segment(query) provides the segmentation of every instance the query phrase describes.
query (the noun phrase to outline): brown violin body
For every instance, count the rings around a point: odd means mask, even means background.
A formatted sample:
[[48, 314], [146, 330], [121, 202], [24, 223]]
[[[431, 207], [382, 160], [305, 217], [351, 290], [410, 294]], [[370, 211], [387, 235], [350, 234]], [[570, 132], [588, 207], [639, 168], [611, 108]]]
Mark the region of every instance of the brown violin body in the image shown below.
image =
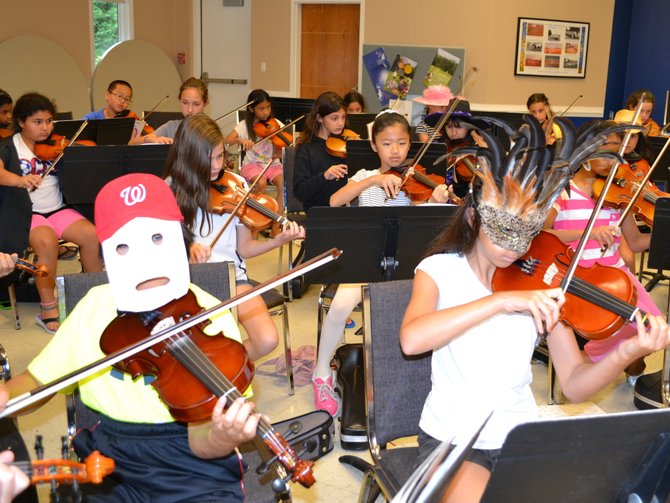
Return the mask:
[[[431, 196], [435, 188], [439, 185], [445, 183], [445, 178], [435, 174], [427, 174], [426, 169], [419, 165], [415, 165], [412, 175], [406, 178], [402, 186], [402, 190], [406, 192], [408, 196], [413, 202], [418, 203], [426, 202]], [[400, 176], [404, 176], [396, 170], [392, 170], [388, 172]]]
[[265, 138], [271, 135], [273, 135], [270, 140], [276, 148], [281, 149], [292, 144], [294, 140], [292, 135], [284, 131], [277, 133], [281, 128], [279, 122], [274, 118], [270, 118], [264, 121], [259, 121], [254, 124], [253, 129], [257, 137], [261, 138]]
[[[142, 375], [156, 376], [152, 384], [177, 420], [186, 422], [201, 421], [211, 418], [212, 411], [220, 397], [226, 397], [228, 404], [241, 397], [253, 378], [254, 368], [243, 345], [221, 334], [209, 336], [202, 331], [209, 322], [207, 320], [129, 357], [114, 366], [136, 378]], [[189, 290], [186, 295], [150, 313], [124, 313], [111, 322], [102, 334], [100, 346], [105, 353], [113, 353], [144, 340], [164, 320], [170, 320], [175, 323], [192, 317], [203, 311], [193, 292]], [[264, 443], [277, 457], [291, 475], [291, 479], [308, 488], [315, 482], [312, 472], [313, 461], [302, 461], [285, 439], [275, 432], [271, 425], [261, 417], [258, 427], [258, 434]]]
[[[243, 224], [252, 230], [263, 230], [268, 228], [275, 222], [284, 224], [285, 218], [277, 212], [278, 205], [275, 199], [263, 193], [251, 193], [236, 214]], [[232, 173], [224, 171], [222, 176], [217, 180], [210, 183], [210, 212], [218, 214], [230, 213], [236, 208], [246, 191], [241, 181]]]
[[[472, 156], [468, 156], [457, 161], [454, 167], [458, 181], [469, 182], [472, 180], [477, 160]], [[459, 148], [473, 145], [475, 143], [465, 140], [461, 141], [447, 142], [447, 152], [450, 153], [454, 150]]]
[[[620, 164], [617, 174], [605, 197], [605, 204], [611, 207], [626, 207], [630, 202], [650, 168], [647, 161], [641, 158], [628, 164]], [[670, 197], [669, 193], [664, 192], [651, 182], [648, 182], [634, 203], [631, 210], [648, 225], [652, 225], [654, 217], [656, 200], [662, 197]], [[600, 197], [604, 184], [604, 179], [599, 177], [594, 181], [593, 190], [595, 196]]]
[[[618, 268], [595, 264], [591, 267], [578, 267], [566, 293], [566, 301], [561, 310], [561, 320], [587, 339], [597, 340], [606, 338], [617, 332], [633, 315], [636, 310], [637, 290], [626, 273]], [[573, 250], [552, 234], [542, 231], [534, 240], [526, 254], [509, 267], [496, 269], [493, 278], [493, 291], [546, 289], [560, 287], [573, 255]]]
[[326, 141], [326, 149], [329, 154], [339, 158], [346, 158], [346, 141], [352, 139], [360, 139], [360, 136], [355, 132], [345, 128], [339, 135], [331, 135]]
[[[184, 367], [173, 353], [181, 350], [175, 348], [181, 344], [196, 345], [241, 393], [250, 385], [254, 372], [254, 367], [242, 344], [221, 334], [214, 336], [205, 335], [203, 330], [210, 320], [206, 320], [203, 325], [198, 325], [189, 331], [189, 336], [177, 336], [118, 363], [116, 367], [136, 378], [142, 375], [150, 375], [156, 378], [152, 384], [177, 420], [186, 422], [201, 421], [209, 418], [218, 397], [203, 385], [197, 377]], [[150, 335], [151, 327], [147, 328], [137, 313], [125, 313], [113, 320], [104, 331], [100, 343], [101, 349], [107, 354], [115, 352], [140, 341]], [[202, 311], [193, 293], [189, 291], [185, 296], [170, 303], [160, 309], [161, 319], [172, 318], [177, 322]], [[191, 354], [186, 347], [186, 355]], [[196, 365], [203, 365], [198, 360]]]
[[[35, 144], [35, 155], [43, 161], [52, 161], [62, 154], [63, 150], [71, 145], [71, 141], [60, 135], [56, 134], [52, 134], [49, 139]], [[86, 146], [96, 146], [95, 142], [88, 140], [76, 140], [73, 145]]]

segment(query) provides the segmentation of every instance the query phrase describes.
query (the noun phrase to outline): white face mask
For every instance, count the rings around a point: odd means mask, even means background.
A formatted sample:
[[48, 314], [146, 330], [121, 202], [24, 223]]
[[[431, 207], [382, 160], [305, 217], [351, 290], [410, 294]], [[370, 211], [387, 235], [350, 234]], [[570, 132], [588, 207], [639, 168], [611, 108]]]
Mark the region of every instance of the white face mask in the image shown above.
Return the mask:
[[156, 309], [186, 294], [188, 290], [190, 281], [188, 262], [180, 222], [143, 217], [139, 217], [132, 220], [120, 228], [109, 238], [102, 243], [102, 250], [114, 300], [118, 309], [123, 311], [138, 312]]

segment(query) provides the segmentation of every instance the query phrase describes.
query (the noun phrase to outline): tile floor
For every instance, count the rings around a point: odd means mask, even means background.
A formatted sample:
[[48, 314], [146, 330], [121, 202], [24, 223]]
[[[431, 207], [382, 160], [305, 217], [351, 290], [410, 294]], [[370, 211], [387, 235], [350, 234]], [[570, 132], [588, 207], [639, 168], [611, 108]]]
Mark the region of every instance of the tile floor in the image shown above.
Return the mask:
[[[292, 484], [294, 502], [356, 502], [362, 475], [352, 468], [338, 463], [338, 457], [343, 454], [352, 454], [369, 459], [368, 452], [342, 451], [337, 440], [335, 450], [316, 463], [315, 476], [317, 482], [310, 490]], [[17, 332], [14, 328], [12, 311], [0, 311], [0, 342], [5, 348], [9, 356], [12, 370], [15, 374], [21, 372], [36, 353], [47, 343], [49, 336], [34, 324], [34, 319], [38, 311], [37, 303], [20, 303], [19, 308], [23, 328]], [[255, 401], [258, 409], [270, 416], [272, 421], [278, 421], [310, 411], [313, 407], [311, 385], [298, 387], [294, 396], [288, 396], [285, 378], [257, 375], [254, 381]], [[38, 411], [19, 417], [20, 429], [30, 449], [36, 434], [44, 434], [46, 457], [60, 457], [60, 437], [66, 433], [66, 423], [63, 398], [58, 396]], [[635, 410], [633, 406], [632, 391], [622, 375], [615, 382], [595, 397], [593, 403], [565, 407], [551, 406], [541, 407], [542, 414], [548, 416], [605, 413]], [[292, 302], [289, 307], [292, 344], [294, 349], [306, 344], [316, 345], [316, 300], [319, 288], [313, 284], [303, 297]], [[249, 261], [249, 269], [253, 278], [257, 280], [264, 280], [274, 276], [277, 270], [278, 256], [276, 252]], [[534, 380], [533, 389], [539, 406], [546, 405], [547, 395], [546, 367], [536, 362], [533, 366]], [[664, 312], [666, 307], [667, 283], [662, 283], [653, 290], [654, 299]], [[350, 343], [361, 339], [354, 334], [361, 324], [359, 313], [354, 313], [355, 328], [347, 331], [346, 338]], [[66, 273], [79, 271], [77, 261], [60, 261], [59, 272]], [[648, 373], [660, 369], [662, 364], [660, 354], [648, 357]], [[282, 345], [267, 358], [275, 358], [282, 355]], [[41, 501], [48, 501], [48, 491], [40, 489]]]

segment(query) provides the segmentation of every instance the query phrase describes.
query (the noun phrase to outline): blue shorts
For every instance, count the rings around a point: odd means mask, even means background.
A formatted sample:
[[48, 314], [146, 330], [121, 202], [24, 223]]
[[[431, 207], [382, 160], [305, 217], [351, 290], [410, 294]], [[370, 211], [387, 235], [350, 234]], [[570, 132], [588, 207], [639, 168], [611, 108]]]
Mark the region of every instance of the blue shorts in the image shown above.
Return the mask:
[[80, 431], [74, 438], [75, 451], [83, 459], [96, 449], [106, 456], [115, 460], [115, 470], [99, 485], [85, 484], [81, 487], [89, 502], [133, 502], [142, 503], [153, 501], [164, 503], [189, 502], [241, 502], [244, 498], [242, 481], [245, 468], [240, 456], [235, 452], [225, 457], [206, 460], [194, 456], [188, 445], [187, 427], [184, 423], [138, 424], [121, 422], [102, 416], [100, 423], [93, 429]]

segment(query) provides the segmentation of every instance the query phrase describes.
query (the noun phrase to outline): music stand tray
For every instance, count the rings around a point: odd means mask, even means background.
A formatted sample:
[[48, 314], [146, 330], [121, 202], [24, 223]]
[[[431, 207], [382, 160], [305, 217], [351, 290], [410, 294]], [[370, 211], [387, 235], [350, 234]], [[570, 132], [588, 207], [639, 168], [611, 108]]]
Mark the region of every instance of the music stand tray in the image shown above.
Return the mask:
[[[518, 426], [509, 433], [481, 501], [487, 503], [541, 502], [545, 503], [584, 502], [666, 501], [670, 480], [670, 409], [657, 411], [635, 412], [532, 422]], [[627, 499], [630, 494], [639, 494], [640, 499]], [[660, 496], [656, 501], [651, 499], [652, 495]]]
[[[89, 218], [89, 208], [80, 207], [92, 206], [99, 191], [108, 182], [123, 175], [130, 173], [150, 173], [162, 177], [165, 163], [170, 146], [165, 144], [150, 144], [138, 146], [117, 146], [71, 147], [66, 149], [57, 169], [61, 189], [68, 204], [74, 205]], [[107, 122], [118, 122], [122, 119], [114, 119]]]
[[413, 278], [415, 268], [423, 257], [430, 242], [446, 227], [458, 207], [449, 205], [421, 205], [404, 207], [316, 207], [308, 209], [306, 224], [306, 259], [311, 258], [332, 247], [338, 248], [344, 252], [339, 259], [307, 274], [306, 283], [361, 283]]

